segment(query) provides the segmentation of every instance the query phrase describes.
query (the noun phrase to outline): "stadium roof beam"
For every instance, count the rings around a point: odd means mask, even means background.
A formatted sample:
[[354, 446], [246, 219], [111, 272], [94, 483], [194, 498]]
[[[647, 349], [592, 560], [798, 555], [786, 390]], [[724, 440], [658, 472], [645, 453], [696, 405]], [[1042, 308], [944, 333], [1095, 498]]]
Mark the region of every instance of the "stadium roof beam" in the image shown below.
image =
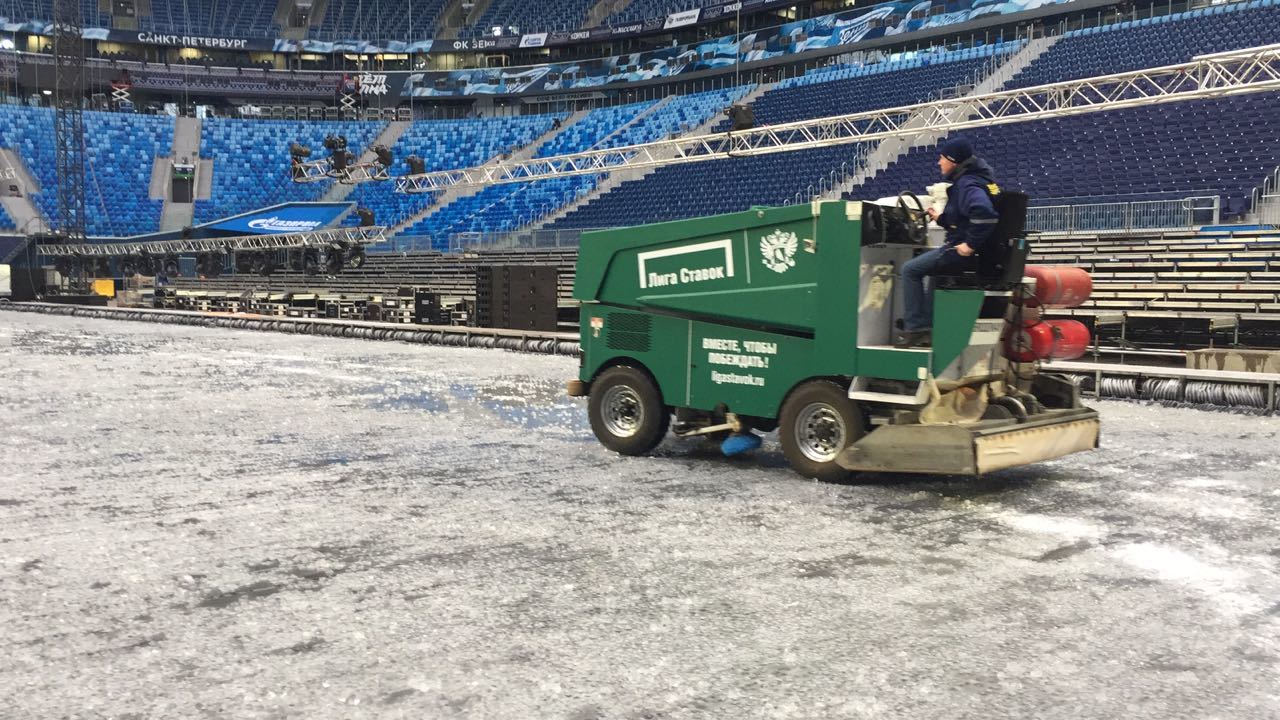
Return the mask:
[[219, 238], [71, 244], [38, 244], [37, 253], [48, 257], [64, 256], [103, 257], [148, 254], [158, 255], [209, 252], [234, 252], [256, 250], [276, 250], [303, 247], [324, 247], [338, 245], [363, 245], [380, 243], [386, 241], [386, 228], [378, 226], [330, 229], [271, 235], [254, 235]]
[[1280, 44], [1201, 56], [1186, 63], [980, 95], [761, 127], [748, 130], [685, 137], [648, 143], [495, 165], [396, 177], [396, 191], [410, 193], [434, 192], [452, 186], [473, 186], [534, 180], [800, 150], [940, 131], [950, 131], [1230, 95], [1280, 90]]

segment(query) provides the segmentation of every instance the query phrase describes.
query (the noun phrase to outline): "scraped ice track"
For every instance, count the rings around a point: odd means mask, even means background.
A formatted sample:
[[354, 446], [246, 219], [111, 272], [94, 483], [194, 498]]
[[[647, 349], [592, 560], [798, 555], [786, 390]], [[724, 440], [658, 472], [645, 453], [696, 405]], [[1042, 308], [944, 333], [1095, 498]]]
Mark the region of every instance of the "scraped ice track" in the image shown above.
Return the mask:
[[904, 717], [967, 718], [1276, 717], [1280, 654], [1279, 419], [1102, 402], [1105, 447], [1098, 452], [970, 480], [872, 477], [850, 486], [804, 482], [786, 468], [771, 437], [757, 458], [726, 461], [701, 444], [669, 440], [654, 457], [626, 459], [609, 454], [592, 439], [582, 403], [562, 396], [573, 359], [6, 313], [0, 326], [0, 400], [7, 436], [0, 451], [0, 682], [6, 692], [1, 717], [805, 718]]

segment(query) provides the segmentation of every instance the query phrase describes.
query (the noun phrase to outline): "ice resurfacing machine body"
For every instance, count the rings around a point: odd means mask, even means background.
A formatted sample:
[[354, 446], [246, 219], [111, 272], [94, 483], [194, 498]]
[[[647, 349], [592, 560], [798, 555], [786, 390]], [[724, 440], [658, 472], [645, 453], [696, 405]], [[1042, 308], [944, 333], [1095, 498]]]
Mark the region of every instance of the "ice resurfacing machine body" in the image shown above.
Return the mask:
[[1006, 341], [1017, 327], [1026, 243], [1020, 228], [1026, 205], [1006, 213], [997, 234], [1003, 258], [987, 272], [942, 281], [936, 293], [932, 348], [898, 349], [891, 342], [903, 308], [900, 269], [921, 247], [923, 234], [899, 227], [913, 213], [859, 202], [823, 201], [585, 234], [579, 252], [574, 296], [582, 303], [580, 376], [569, 384], [570, 395], [589, 395], [588, 411], [594, 432], [606, 447], [624, 454], [647, 454], [673, 429], [678, 434], [722, 438], [732, 432], [778, 429], [783, 452], [795, 470], [809, 477], [834, 480], [852, 471], [977, 474], [1048, 459], [1098, 446], [1099, 425], [1096, 412], [1081, 405], [1078, 391], [1068, 380], [1006, 358]]

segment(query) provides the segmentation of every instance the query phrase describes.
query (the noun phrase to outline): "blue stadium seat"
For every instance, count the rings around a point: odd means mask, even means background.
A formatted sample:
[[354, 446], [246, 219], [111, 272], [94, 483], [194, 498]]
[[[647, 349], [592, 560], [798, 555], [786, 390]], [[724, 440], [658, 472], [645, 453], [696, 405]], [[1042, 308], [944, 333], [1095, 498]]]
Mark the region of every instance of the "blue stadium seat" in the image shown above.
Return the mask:
[[211, 119], [202, 122], [201, 157], [213, 160], [213, 179], [210, 199], [196, 202], [195, 221], [202, 223], [284, 202], [319, 200], [331, 183], [300, 184], [292, 182], [289, 170], [288, 144], [295, 141], [312, 149], [312, 158], [326, 157], [329, 153], [322, 147], [326, 135], [345, 135], [352, 152], [358, 156], [378, 135], [384, 127], [383, 123], [348, 121], [310, 121]]

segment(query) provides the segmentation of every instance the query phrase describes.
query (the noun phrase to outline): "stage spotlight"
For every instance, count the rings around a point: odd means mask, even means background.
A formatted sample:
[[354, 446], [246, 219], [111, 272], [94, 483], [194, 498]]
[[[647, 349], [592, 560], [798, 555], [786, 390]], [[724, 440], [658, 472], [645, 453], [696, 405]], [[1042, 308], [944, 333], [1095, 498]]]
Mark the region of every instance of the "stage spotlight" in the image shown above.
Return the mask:
[[356, 213], [360, 219], [359, 226], [362, 227], [371, 227], [375, 225], [375, 216], [373, 211], [367, 208], [357, 206]]
[[345, 136], [331, 134], [331, 135], [326, 136], [323, 142], [323, 146], [332, 153], [335, 153], [340, 150], [345, 150], [347, 147], [347, 142]]
[[346, 267], [349, 269], [358, 269], [364, 266], [366, 259], [365, 247], [357, 245], [350, 248], [347, 253], [346, 258]]
[[753, 109], [750, 105], [734, 104], [731, 107], [725, 110], [725, 114], [730, 117], [733, 131], [737, 131], [750, 129], [754, 127], [754, 113]]
[[312, 154], [310, 149], [296, 142], [292, 142], [289, 146], [289, 152], [291, 157], [299, 161], [309, 157]]
[[239, 252], [234, 255], [235, 272], [239, 274], [248, 274], [255, 271], [254, 261], [254, 257], [253, 253], [243, 252]]
[[126, 278], [132, 278], [138, 274], [138, 258], [135, 256], [126, 256], [121, 261], [121, 274]]
[[180, 262], [178, 256], [174, 255], [169, 255], [164, 258], [162, 265], [163, 274], [168, 277], [176, 277], [181, 275]]
[[157, 261], [149, 254], [145, 252], [139, 256], [138, 270], [139, 274], [150, 277], [156, 275]]
[[93, 273], [95, 277], [102, 278], [106, 278], [111, 277], [110, 259], [105, 257], [100, 257], [93, 261]]
[[333, 152], [330, 158], [330, 165], [333, 171], [344, 172], [353, 159], [352, 153], [345, 149], [341, 149]]
[[406, 163], [410, 170], [410, 174], [417, 175], [426, 174], [425, 161], [414, 153], [406, 158]]
[[325, 271], [327, 275], [334, 276], [340, 273], [343, 268], [345, 263], [346, 250], [344, 246], [331, 247], [326, 250], [325, 265]]
[[390, 168], [394, 161], [392, 153], [390, 149], [383, 145], [375, 145], [372, 150], [375, 155], [377, 163], [385, 169]]
[[306, 248], [302, 254], [302, 272], [309, 277], [318, 275], [320, 271], [319, 251], [313, 248]]
[[254, 254], [253, 265], [254, 263], [254, 272], [259, 275], [265, 277], [269, 276], [274, 273], [277, 268], [277, 263], [273, 253], [269, 252], [260, 252]]
[[199, 276], [206, 278], [211, 278], [218, 277], [221, 273], [224, 262], [223, 255], [216, 253], [203, 253], [197, 256], [197, 266], [196, 271]]

